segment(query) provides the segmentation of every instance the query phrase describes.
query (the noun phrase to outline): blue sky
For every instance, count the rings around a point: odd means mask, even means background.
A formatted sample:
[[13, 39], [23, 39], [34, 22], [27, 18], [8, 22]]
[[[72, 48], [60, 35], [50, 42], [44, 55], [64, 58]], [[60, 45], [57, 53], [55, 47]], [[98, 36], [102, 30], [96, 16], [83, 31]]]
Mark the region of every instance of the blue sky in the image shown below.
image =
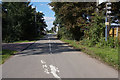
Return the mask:
[[31, 5], [32, 3], [34, 8], [36, 5], [36, 10], [40, 12], [43, 12], [45, 14], [44, 18], [48, 26], [48, 27], [46, 28], [50, 30], [52, 26], [53, 28], [53, 22], [55, 18], [54, 16], [55, 14], [51, 9], [51, 7], [47, 4], [50, 2], [31, 2]]

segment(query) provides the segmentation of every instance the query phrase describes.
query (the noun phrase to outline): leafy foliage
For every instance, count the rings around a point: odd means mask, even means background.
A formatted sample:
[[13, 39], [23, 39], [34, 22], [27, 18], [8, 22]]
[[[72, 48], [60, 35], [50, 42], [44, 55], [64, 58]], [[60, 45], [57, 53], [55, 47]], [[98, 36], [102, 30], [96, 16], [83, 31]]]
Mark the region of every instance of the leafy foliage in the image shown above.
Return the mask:
[[82, 17], [84, 13], [88, 14], [92, 14], [90, 13], [94, 12], [95, 8], [92, 6], [96, 6], [95, 3], [83, 2], [78, 3], [80, 2], [71, 2], [73, 3], [67, 2], [63, 2], [65, 3], [59, 2], [60, 3], [56, 2], [51, 2], [53, 3], [48, 4], [53, 7], [53, 11], [55, 12], [56, 20], [54, 21], [54, 25], [59, 25], [59, 28], [63, 27], [67, 27], [65, 28], [69, 31], [67, 32], [71, 31], [69, 32], [73, 35], [73, 39], [77, 40], [81, 40], [80, 39], [83, 35], [83, 31], [80, 29], [83, 29], [86, 22], [86, 20]]
[[[38, 33], [38, 29], [39, 30], [43, 31], [44, 29], [42, 28], [45, 28], [47, 26], [45, 22], [44, 23], [44, 19], [42, 19], [44, 15], [45, 14], [37, 12], [34, 10], [36, 9], [31, 7], [33, 6], [28, 3], [30, 2], [6, 2], [2, 3], [2, 12], [3, 16], [2, 19], [2, 23], [3, 29], [2, 27], [3, 36], [2, 34], [3, 38], [2, 38], [4, 42], [10, 42], [20, 40], [30, 40], [39, 35], [37, 34], [41, 32], [39, 31]], [[37, 17], [37, 21], [35, 24], [35, 12]], [[36, 27], [35, 25], [36, 23]]]
[[61, 38], [72, 40], [73, 38], [73, 36], [69, 30], [68, 30], [64, 27], [63, 27], [59, 29], [57, 36], [59, 39], [63, 39]]
[[88, 30], [84, 31], [85, 35], [86, 35], [88, 36], [84, 36], [89, 40], [90, 40], [91, 46], [96, 44], [99, 40], [100, 38], [104, 36], [105, 27], [104, 22], [105, 19], [104, 18], [102, 15], [94, 14], [91, 22], [87, 27], [87, 29]]
[[[53, 24], [56, 26], [59, 26], [58, 37], [58, 38], [62, 39], [61, 38], [73, 40], [82, 40], [81, 42], [83, 45], [94, 46], [96, 45], [97, 47], [104, 46], [108, 46], [113, 48], [118, 46], [118, 40], [113, 38], [114, 37], [109, 37], [107, 42], [106, 43], [104, 36], [105, 38], [105, 12], [104, 7], [105, 9], [105, 3], [103, 3], [100, 5], [96, 7], [96, 3], [88, 2], [70, 2], [72, 3], [67, 2], [61, 3], [63, 2], [51, 2], [49, 5], [53, 7], [53, 11], [55, 12], [55, 16], [56, 18]], [[120, 2], [114, 2], [116, 3], [112, 3], [112, 15], [118, 14], [117, 15], [119, 18], [119, 8], [120, 10], [119, 4]], [[91, 20], [85, 19], [89, 17], [90, 15], [90, 19]], [[96, 12], [96, 8], [100, 9]], [[110, 26], [108, 29], [110, 30]]]

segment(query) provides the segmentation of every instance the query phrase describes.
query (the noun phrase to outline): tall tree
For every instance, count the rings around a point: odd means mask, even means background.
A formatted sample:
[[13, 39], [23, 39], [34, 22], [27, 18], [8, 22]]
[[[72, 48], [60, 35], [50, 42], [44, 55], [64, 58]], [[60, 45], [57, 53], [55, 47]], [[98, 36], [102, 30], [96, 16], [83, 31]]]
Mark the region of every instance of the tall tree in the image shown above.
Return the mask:
[[[65, 28], [67, 29], [73, 34], [73, 38], [77, 40], [81, 39], [79, 38], [82, 37], [83, 33], [83, 31], [79, 31], [83, 28], [84, 28], [84, 26], [86, 22], [87, 21], [83, 18], [83, 14], [87, 14], [91, 15], [95, 10], [95, 8], [96, 4], [91, 2], [92, 3], [88, 2], [63, 2], [65, 3], [59, 2], [60, 3], [56, 2], [51, 2], [53, 3], [48, 4], [53, 7], [53, 11], [55, 12], [56, 20], [54, 23], [55, 24], [59, 24], [61, 26], [67, 27]], [[80, 36], [77, 36], [78, 35]]]
[[2, 16], [3, 20], [2, 19], [3, 26], [3, 30], [2, 28], [3, 36], [3, 41], [9, 42], [17, 40], [21, 40], [26, 39], [30, 40], [37, 36], [38, 36], [37, 31], [38, 31], [38, 27], [35, 27], [35, 12], [37, 15], [37, 19], [38, 19], [36, 24], [42, 24], [37, 26], [42, 27], [43, 27], [43, 26], [40, 25], [44, 25], [44, 27], [44, 28], [47, 26], [43, 19], [42, 19], [44, 15], [35, 11], [35, 8], [32, 8], [32, 4], [31, 6], [29, 2], [5, 2], [3, 3], [2, 4], [2, 8], [3, 12], [2, 10], [3, 18]]

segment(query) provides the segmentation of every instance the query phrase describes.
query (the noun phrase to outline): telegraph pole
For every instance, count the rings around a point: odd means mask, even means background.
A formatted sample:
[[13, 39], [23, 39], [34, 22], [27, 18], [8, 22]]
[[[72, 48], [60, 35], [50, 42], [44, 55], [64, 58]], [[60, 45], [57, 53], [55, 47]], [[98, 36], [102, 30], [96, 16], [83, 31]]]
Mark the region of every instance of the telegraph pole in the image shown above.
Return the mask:
[[35, 32], [37, 35], [37, 23], [36, 25], [37, 21], [36, 10], [36, 5], [35, 7], [35, 26], [36, 32]]
[[36, 5], [35, 7], [35, 28], [36, 26]]
[[111, 11], [110, 12], [111, 8], [111, 4], [108, 0], [108, 2], [106, 2], [106, 11], [105, 24], [106, 28], [105, 26], [105, 40], [106, 42], [109, 34], [108, 28], [109, 30], [110, 27], [110, 20], [109, 22]]

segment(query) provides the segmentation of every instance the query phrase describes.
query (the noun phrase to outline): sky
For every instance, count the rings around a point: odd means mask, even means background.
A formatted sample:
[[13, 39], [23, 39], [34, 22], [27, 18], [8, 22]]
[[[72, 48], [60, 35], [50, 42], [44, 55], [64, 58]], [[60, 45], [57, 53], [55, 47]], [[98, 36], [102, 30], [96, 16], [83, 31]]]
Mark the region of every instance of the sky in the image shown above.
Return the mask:
[[104, 2], [108, 0], [99, 0], [99, 4], [102, 4], [100, 3]]
[[36, 11], [38, 11], [44, 13], [45, 16], [44, 17], [45, 20], [47, 25], [48, 25], [47, 29], [50, 30], [51, 28], [52, 26], [53, 28], [53, 22], [55, 19], [54, 15], [56, 14], [50, 9], [53, 8], [48, 5], [49, 2], [31, 2], [30, 5], [31, 3], [34, 8], [36, 5]]

